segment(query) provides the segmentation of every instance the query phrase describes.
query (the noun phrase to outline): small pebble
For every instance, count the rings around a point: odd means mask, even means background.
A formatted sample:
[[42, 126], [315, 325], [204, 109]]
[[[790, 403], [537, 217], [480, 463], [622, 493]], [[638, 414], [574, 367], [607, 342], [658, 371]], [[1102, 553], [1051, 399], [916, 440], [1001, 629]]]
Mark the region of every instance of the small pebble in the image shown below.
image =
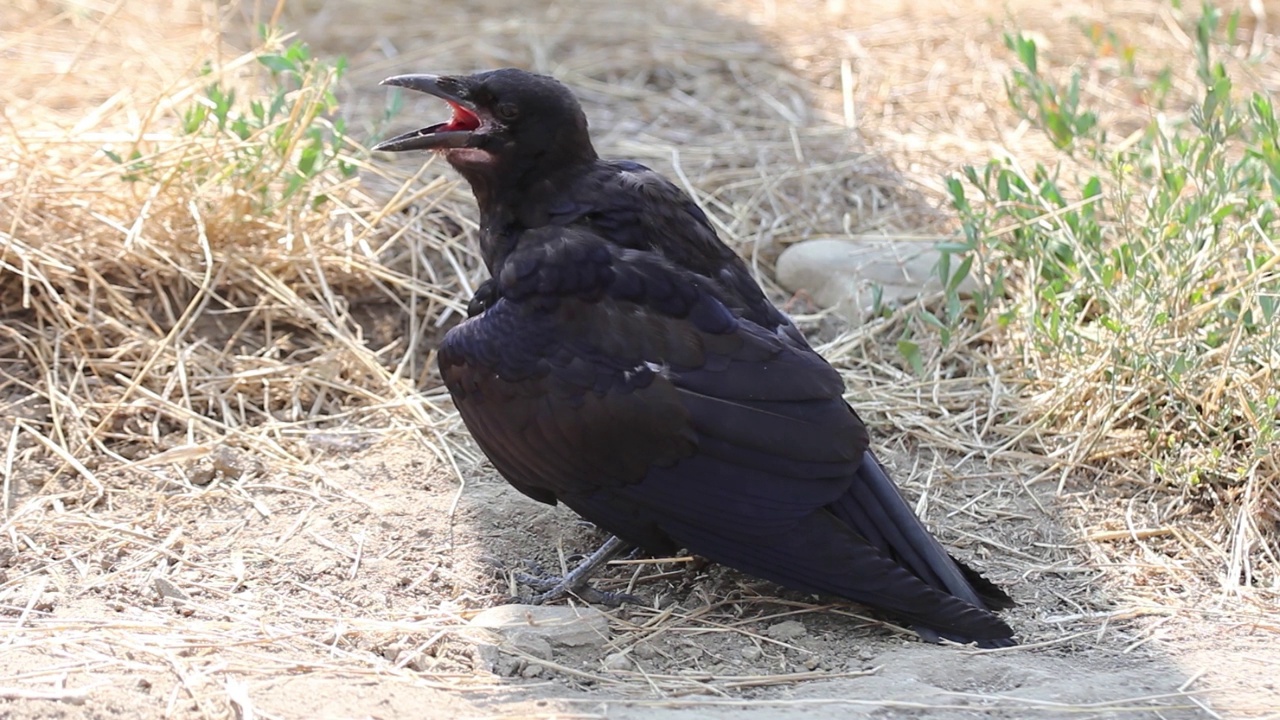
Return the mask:
[[650, 643], [639, 643], [632, 648], [632, 654], [637, 658], [643, 660], [651, 660], [657, 657], [657, 651]]
[[789, 641], [798, 639], [805, 636], [808, 633], [805, 627], [801, 622], [794, 620], [787, 620], [775, 624], [765, 630], [765, 635], [773, 639], [783, 641]]
[[395, 665], [419, 671], [422, 671], [430, 666], [427, 656], [413, 649], [406, 649], [399, 652], [393, 661]]
[[385, 645], [381, 650], [381, 654], [386, 660], [394, 662], [406, 648], [405, 644], [398, 642]]
[[605, 657], [603, 664], [606, 671], [626, 671], [632, 669], [632, 660], [623, 652], [612, 653]]
[[753, 662], [759, 660], [762, 656], [762, 650], [754, 645], [741, 649], [740, 654], [743, 660], [749, 662]]
[[212, 464], [201, 463], [195, 466], [189, 475], [189, 479], [192, 484], [202, 486], [208, 485], [212, 483], [216, 474]]

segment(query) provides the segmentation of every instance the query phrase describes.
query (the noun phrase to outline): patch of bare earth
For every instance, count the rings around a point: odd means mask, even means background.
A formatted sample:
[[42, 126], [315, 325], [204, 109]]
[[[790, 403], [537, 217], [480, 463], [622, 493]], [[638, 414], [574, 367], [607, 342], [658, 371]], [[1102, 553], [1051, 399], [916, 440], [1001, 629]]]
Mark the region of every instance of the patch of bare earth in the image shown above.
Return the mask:
[[[12, 64], [0, 157], [0, 437], [6, 438], [0, 542], [0, 715], [13, 718], [262, 717], [814, 718], [1276, 717], [1280, 703], [1276, 594], [1221, 585], [1196, 557], [1209, 524], [1194, 517], [1179, 526], [1143, 477], [1114, 477], [1086, 484], [1035, 449], [1017, 397], [1021, 380], [994, 368], [984, 339], [930, 357], [931, 378], [914, 377], [893, 351], [902, 320], [888, 317], [854, 329], [805, 313], [800, 321], [842, 371], [893, 472], [947, 545], [1009, 590], [1021, 605], [1007, 615], [1024, 645], [999, 652], [926, 645], [854, 606], [827, 603], [684, 557], [611, 565], [601, 586], [634, 592], [647, 602], [611, 610], [608, 640], [544, 657], [484, 651], [464, 627], [477, 612], [508, 600], [526, 559], [553, 570], [603, 539], [563, 509], [541, 506], [511, 490], [479, 457], [441, 393], [429, 349], [479, 278], [468, 197], [446, 170], [406, 157], [374, 158], [331, 215], [250, 227], [209, 222], [204, 188], [182, 196], [171, 177], [121, 190], [110, 183], [119, 168], [97, 166], [97, 147], [151, 135], [162, 146], [177, 119], [142, 102], [187, 82], [207, 55], [229, 64], [252, 43], [246, 19], [278, 16], [320, 55], [347, 53], [352, 69], [340, 94], [356, 141], [376, 132], [388, 96], [376, 81], [394, 73], [519, 65], [554, 73], [579, 90], [603, 152], [648, 162], [684, 183], [767, 280], [779, 247], [814, 235], [879, 234], [932, 239], [952, 229], [937, 193], [941, 174], [1005, 148], [1030, 159], [1043, 150], [1004, 106], [1002, 29], [1016, 23], [1070, 48], [1075, 23], [1099, 19], [1143, 39], [1172, 20], [1159, 2], [1064, 4], [761, 2], [350, 3], [315, 0], [268, 8], [157, 8], [141, 0], [109, 4], [24, 1], [0, 11], [0, 62]], [[440, 112], [437, 102], [412, 96], [394, 123], [398, 129]]]

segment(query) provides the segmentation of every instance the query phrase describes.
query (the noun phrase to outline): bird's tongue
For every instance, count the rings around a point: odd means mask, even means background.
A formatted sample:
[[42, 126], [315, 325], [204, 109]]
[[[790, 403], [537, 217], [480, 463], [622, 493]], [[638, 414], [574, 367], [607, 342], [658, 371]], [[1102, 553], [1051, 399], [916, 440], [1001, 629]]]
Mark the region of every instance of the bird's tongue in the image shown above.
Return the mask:
[[442, 131], [471, 131], [477, 129], [480, 125], [480, 118], [473, 113], [460, 105], [453, 102], [448, 102], [453, 111], [452, 117], [448, 124], [439, 129]]

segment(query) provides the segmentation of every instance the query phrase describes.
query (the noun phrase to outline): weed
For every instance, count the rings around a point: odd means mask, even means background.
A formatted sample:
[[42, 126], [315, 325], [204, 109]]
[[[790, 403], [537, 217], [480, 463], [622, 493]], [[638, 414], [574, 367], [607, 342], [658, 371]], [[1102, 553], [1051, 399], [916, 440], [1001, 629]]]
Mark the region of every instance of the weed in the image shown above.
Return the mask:
[[[354, 178], [357, 168], [353, 159], [344, 155], [346, 136], [345, 121], [336, 115], [338, 104], [333, 91], [346, 70], [345, 58], [330, 63], [313, 57], [306, 45], [297, 40], [287, 44], [274, 29], [260, 27], [261, 48], [254, 54], [258, 64], [267, 70], [265, 93], [246, 102], [209, 62], [200, 73], [210, 80], [180, 111], [179, 131], [199, 145], [201, 151], [189, 153], [177, 176], [197, 186], [222, 185], [231, 189], [232, 194], [245, 200], [241, 212], [244, 217], [275, 214], [295, 202], [315, 207], [328, 200], [325, 182], [319, 182], [326, 170], [335, 169], [339, 180]], [[103, 152], [122, 167], [122, 180], [159, 182], [154, 166], [136, 146], [126, 158], [109, 149]]]
[[[1277, 369], [1280, 364], [1280, 250], [1275, 243], [1280, 185], [1280, 123], [1269, 95], [1238, 93], [1219, 49], [1234, 40], [1234, 17], [1223, 24], [1220, 11], [1206, 5], [1193, 33], [1200, 96], [1181, 113], [1154, 114], [1147, 127], [1123, 142], [1109, 136], [1099, 114], [1081, 101], [1079, 68], [1063, 83], [1044, 70], [1034, 41], [1015, 33], [1005, 38], [1020, 64], [1006, 85], [1011, 106], [1063, 152], [1057, 167], [1036, 166], [1028, 172], [1010, 158], [993, 160], [947, 180], [950, 201], [962, 221], [963, 237], [946, 245], [939, 271], [947, 291], [945, 312], [926, 323], [946, 325], [945, 344], [964, 322], [997, 323], [1036, 366], [1033, 391], [1046, 397], [1043, 425], [1086, 438], [1065, 462], [1090, 464], [1094, 448], [1116, 433], [1135, 432], [1145, 439], [1149, 472], [1171, 487], [1189, 489], [1212, 477], [1215, 484], [1258, 491], [1226, 495], [1260, 499], [1278, 486]], [[980, 277], [982, 290], [964, 306], [955, 289], [970, 273]], [[1167, 69], [1144, 86], [1167, 102]], [[1213, 473], [1186, 458], [1209, 458]]]

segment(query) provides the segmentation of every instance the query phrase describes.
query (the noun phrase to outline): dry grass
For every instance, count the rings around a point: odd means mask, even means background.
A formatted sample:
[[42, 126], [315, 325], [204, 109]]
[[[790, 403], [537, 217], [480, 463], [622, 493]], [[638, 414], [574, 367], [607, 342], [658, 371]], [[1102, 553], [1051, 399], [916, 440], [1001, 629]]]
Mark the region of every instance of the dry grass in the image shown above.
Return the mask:
[[[3, 442], [3, 588], [23, 602], [0, 610], [18, 620], [0, 642], [23, 651], [53, 648], [77, 660], [19, 681], [108, 666], [170, 669], [199, 714], [252, 713], [238, 687], [209, 688], [190, 676], [189, 654], [216, 647], [243, 677], [300, 671], [385, 676], [452, 687], [478, 683], [443, 648], [472, 609], [495, 601], [494, 588], [474, 586], [444, 559], [386, 592], [410, 604], [416, 590], [438, 585], [447, 607], [376, 612], [351, 626], [352, 597], [291, 575], [288, 588], [236, 605], [249, 566], [270, 562], [303, 533], [347, 559], [336, 573], [355, 594], [365, 546], [335, 508], [352, 500], [373, 516], [401, 509], [353, 495], [328, 477], [325, 462], [389, 437], [411, 437], [452, 476], [478, 462], [435, 378], [431, 348], [480, 279], [470, 198], [449, 174], [411, 159], [369, 161], [364, 146], [380, 130], [386, 95], [375, 81], [398, 71], [522, 65], [555, 73], [580, 91], [604, 151], [649, 162], [684, 184], [767, 280], [772, 259], [785, 244], [820, 235], [883, 234], [910, 240], [950, 235], [955, 225], [941, 210], [941, 174], [1007, 152], [1029, 166], [1053, 153], [1003, 102], [1009, 57], [972, 38], [989, 30], [991, 15], [906, 5], [855, 11], [838, 2], [672, 4], [667, 10], [559, 5], [534, 18], [508, 18], [485, 2], [437, 4], [429, 20], [384, 7], [376, 29], [357, 22], [347, 4], [319, 2], [225, 9], [141, 2], [58, 4], [26, 0], [0, 9], [0, 57], [7, 72], [0, 99], [0, 432]], [[958, 343], [925, 342], [926, 377], [913, 376], [893, 349], [911, 318], [910, 309], [856, 328], [828, 324], [821, 314], [798, 316], [848, 378], [858, 410], [915, 457], [920, 505], [952, 541], [987, 559], [1002, 578], [1064, 574], [1062, 614], [1025, 630], [1028, 641], [1073, 648], [1126, 617], [1196, 607], [1274, 631], [1275, 588], [1239, 588], [1237, 566], [1248, 561], [1255, 579], [1275, 577], [1266, 528], [1279, 473], [1275, 453], [1252, 460], [1246, 496], [1213, 502], [1151, 479], [1151, 448], [1125, 426], [1124, 400], [1100, 364], [1070, 367], [1023, 351], [1018, 338], [993, 326], [972, 327]], [[262, 192], [278, 198], [289, 174], [244, 159], [275, 130], [291, 149], [333, 119], [301, 112], [249, 137], [182, 130], [183, 116], [213, 81], [253, 98], [271, 84], [256, 58], [288, 43], [275, 37], [254, 50], [246, 18], [274, 18], [322, 52], [350, 52], [353, 71], [339, 87], [351, 134], [338, 149], [359, 179], [327, 168], [298, 195], [264, 206]], [[1067, 62], [1084, 44], [1068, 17], [1123, 24], [1146, 53], [1185, 53], [1169, 9], [1135, 1], [1122, 7], [1011, 8]], [[749, 628], [766, 614], [708, 603], [702, 610], [636, 616], [618, 628], [620, 651], [661, 634], [731, 633], [755, 643], [774, 643]], [[169, 619], [69, 624], [48, 615], [45, 595], [78, 587], [128, 606], [131, 593], [154, 592], [181, 611]], [[803, 681], [803, 672], [782, 675], [587, 675], [587, 681], [676, 697]], [[1086, 92], [1112, 109], [1116, 127], [1144, 120], [1106, 72], [1088, 78]], [[1068, 535], [1040, 535], [1027, 508], [1043, 511], [1050, 486], [1059, 486]], [[242, 554], [219, 535], [235, 536], [251, 521], [269, 524], [274, 544]], [[1121, 591], [1107, 601], [1077, 558], [1081, 548]], [[291, 98], [313, 110], [328, 76], [316, 76]], [[1220, 580], [1259, 609], [1206, 599]], [[429, 100], [408, 97], [404, 118], [438, 111]], [[139, 160], [126, 171], [101, 150]], [[288, 499], [278, 506], [261, 499], [263, 488]], [[1005, 479], [987, 483], [980, 468], [990, 465]], [[202, 512], [210, 515], [208, 531], [191, 534]], [[664, 565], [648, 583], [679, 574]], [[994, 699], [1030, 713], [1027, 701]], [[389, 549], [378, 560], [411, 557]]]
[[[277, 37], [248, 52], [230, 47], [221, 33], [235, 18], [201, 14], [208, 6], [131, 2], [65, 5], [37, 2], [6, 5], [0, 16], [5, 77], [0, 165], [0, 426], [3, 436], [4, 613], [16, 619], [0, 641], [11, 652], [63, 655], [73, 660], [8, 678], [10, 683], [39, 683], [74, 672], [158, 668], [175, 675], [202, 716], [210, 703], [188, 654], [218, 648], [244, 673], [263, 677], [297, 670], [376, 672], [316, 638], [342, 624], [330, 594], [306, 588], [301, 613], [276, 621], [271, 602], [224, 607], [206, 616], [200, 597], [222, 606], [264, 555], [254, 548], [229, 552], [199, 526], [226, 527], [214, 508], [226, 502], [235, 509], [232, 536], [271, 513], [262, 491], [303, 499], [276, 535], [277, 550], [310, 522], [309, 511], [341, 497], [315, 471], [316, 458], [363, 448], [373, 439], [395, 434], [424, 438], [420, 451], [450, 459], [452, 416], [440, 393], [421, 394], [433, 340], [466, 303], [477, 263], [456, 232], [468, 222], [463, 195], [448, 184], [393, 181], [400, 192], [375, 200], [334, 168], [317, 174], [294, 197], [283, 196], [298, 152], [285, 151], [273, 164], [266, 145], [301, 149], [311, 129], [333, 130], [319, 102], [333, 70], [322, 68], [289, 97], [293, 111], [243, 138], [229, 131], [183, 131], [184, 113], [204, 103], [211, 83], [259, 98], [268, 79], [257, 58], [285, 46]], [[105, 597], [111, 610], [123, 612], [154, 596], [186, 608], [180, 614], [50, 620], [54, 597]], [[377, 624], [352, 631], [381, 644], [419, 628], [460, 622], [452, 612], [435, 610], [398, 627]], [[358, 142], [339, 147], [343, 159], [376, 176]], [[38, 692], [72, 702], [89, 690]], [[104, 147], [130, 162], [123, 166], [104, 153]], [[378, 673], [413, 673], [398, 665]]]
[[[1119, 312], [1114, 318], [1127, 329], [1122, 339], [1082, 322], [1074, 345], [1048, 346], [1029, 320], [1002, 330], [989, 323], [971, 329], [960, 358], [947, 346], [932, 348], [935, 376], [955, 377], [962, 386], [975, 380], [973, 370], [995, 359], [999, 375], [928, 431], [932, 436], [963, 426], [969, 450], [997, 456], [1013, 451], [1047, 458], [1061, 492], [1078, 493], [1087, 537], [1104, 541], [1093, 549], [1110, 565], [1140, 564], [1126, 583], [1154, 601], [1197, 581], [1267, 607], [1280, 586], [1280, 440], [1275, 434], [1274, 400], [1279, 360], [1274, 331], [1253, 338], [1238, 325], [1227, 330], [1231, 340], [1200, 355], [1212, 312], [1226, 305], [1254, 308], [1277, 292], [1276, 243], [1265, 231], [1231, 230], [1190, 257], [1169, 256], [1160, 283], [1144, 289], [1088, 287]], [[883, 11], [822, 13], [818, 6], [774, 27], [791, 55], [829, 91], [816, 96], [832, 116], [843, 108], [868, 135], [885, 140], [883, 151], [938, 197], [946, 194], [940, 179], [967, 164], [981, 166], [993, 158], [1009, 159], [1013, 172], [1030, 179], [1038, 164], [1063, 168], [1058, 186], [1069, 191], [1092, 173], [1106, 177], [1111, 169], [1079, 152], [1068, 158], [1012, 109], [1004, 97], [1017, 58], [975, 37], [996, 38], [996, 31], [1021, 31], [1038, 42], [1045, 71], [1064, 82], [1069, 68], [1080, 69], [1082, 103], [1099, 110], [1099, 123], [1119, 145], [1131, 145], [1157, 116], [1166, 128], [1186, 119], [1204, 99], [1195, 64], [1195, 23], [1201, 10], [1135, 2], [1059, 6], [1016, 2], [1002, 12], [976, 13], [968, 5], [947, 9], [927, 4], [889, 4]], [[1256, 3], [1240, 10], [1238, 39], [1220, 55], [1235, 82], [1235, 97], [1276, 94], [1280, 83], [1268, 21], [1278, 8]], [[1128, 198], [1106, 197], [1115, 244], [1120, 244], [1154, 191], [1137, 185]], [[1039, 262], [1013, 269], [1011, 306], [1036, 316]], [[995, 237], [1023, 228], [1049, 227], [1063, 209], [1044, 201], [1005, 218]], [[1154, 77], [1167, 68], [1169, 87], [1161, 108], [1152, 104]], [[929, 398], [929, 406], [949, 407], [946, 399], [964, 397], [953, 385]], [[1191, 369], [1179, 377], [1167, 373], [1168, 357], [1186, 357]], [[1203, 282], [1208, 289], [1201, 301], [1183, 287]], [[867, 347], [886, 347], [892, 331]], [[1064, 242], [1047, 231], [1038, 242]], [[1161, 311], [1173, 314], [1169, 323], [1155, 321]], [[1214, 181], [1208, 172], [1191, 182], [1203, 184]]]
[[[441, 417], [434, 400], [415, 395], [424, 367], [413, 351], [457, 311], [475, 264], [466, 248], [442, 230], [460, 205], [440, 185], [406, 189], [390, 206], [370, 199], [357, 184], [332, 171], [316, 176], [303, 193], [265, 205], [262, 196], [280, 198], [289, 172], [256, 155], [274, 132], [281, 144], [301, 147], [307, 130], [319, 124], [313, 98], [331, 79], [314, 76], [294, 98], [298, 111], [243, 139], [228, 132], [182, 132], [182, 112], [199, 104], [209, 83], [259, 94], [265, 73], [255, 59], [280, 47], [277, 39], [250, 53], [233, 52], [221, 42], [218, 19], [136, 3], [118, 3], [105, 16], [96, 9], [59, 10], [42, 4], [8, 10], [6, 46], [17, 57], [4, 90], [7, 127], [0, 215], [4, 236], [5, 391], [11, 416], [8, 468], [48, 461], [44, 493], [61, 484], [99, 500], [120, 465], [181, 448], [187, 461], [225, 440], [285, 462], [303, 462], [294, 446], [303, 432], [320, 425], [378, 416], [428, 426]], [[351, 308], [376, 303], [394, 304], [415, 319], [408, 337], [383, 337]], [[426, 198], [440, 222], [416, 223], [395, 209]], [[52, 73], [50, 57], [73, 48], [78, 52]], [[120, 63], [132, 84], [120, 87], [112, 63]], [[122, 168], [102, 150], [137, 159]], [[353, 144], [340, 148], [352, 163], [363, 151]], [[209, 75], [195, 73], [206, 62]]]

